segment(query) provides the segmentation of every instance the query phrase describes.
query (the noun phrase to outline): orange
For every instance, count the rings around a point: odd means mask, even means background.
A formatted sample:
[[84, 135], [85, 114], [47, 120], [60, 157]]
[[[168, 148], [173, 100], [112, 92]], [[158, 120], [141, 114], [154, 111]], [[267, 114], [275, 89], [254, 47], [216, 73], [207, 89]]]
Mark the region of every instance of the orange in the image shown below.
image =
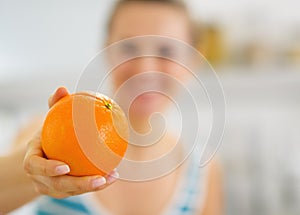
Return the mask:
[[116, 102], [104, 95], [92, 93], [76, 93], [64, 97], [55, 104], [49, 111], [43, 125], [41, 137], [41, 146], [47, 158], [62, 161], [69, 165], [70, 169], [69, 175], [79, 176], [98, 175], [106, 175], [114, 169], [121, 161], [126, 151], [128, 143], [128, 127], [127, 120], [124, 113]]

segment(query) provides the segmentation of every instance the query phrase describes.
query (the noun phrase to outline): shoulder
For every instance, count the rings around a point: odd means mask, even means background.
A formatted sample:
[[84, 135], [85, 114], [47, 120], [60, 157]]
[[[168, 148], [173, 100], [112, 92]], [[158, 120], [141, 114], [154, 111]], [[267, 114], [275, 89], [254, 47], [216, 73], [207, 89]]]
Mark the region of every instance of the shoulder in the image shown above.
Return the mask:
[[218, 179], [220, 180], [221, 179], [223, 174], [222, 171], [222, 165], [220, 161], [220, 160], [217, 159], [217, 158], [213, 160], [209, 163], [207, 167], [208, 169], [208, 177], [212, 180], [214, 181]]
[[223, 174], [221, 162], [217, 159], [215, 159], [210, 162], [206, 168], [207, 168], [207, 173], [206, 178], [207, 176], [206, 184], [206, 188], [204, 208], [200, 214], [203, 215], [213, 214], [214, 215], [218, 215], [222, 214], [223, 202]]

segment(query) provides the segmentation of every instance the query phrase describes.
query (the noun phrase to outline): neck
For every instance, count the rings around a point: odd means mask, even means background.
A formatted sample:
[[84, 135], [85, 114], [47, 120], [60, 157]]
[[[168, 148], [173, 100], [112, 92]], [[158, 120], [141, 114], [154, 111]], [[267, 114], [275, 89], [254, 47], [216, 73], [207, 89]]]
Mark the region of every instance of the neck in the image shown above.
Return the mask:
[[151, 125], [148, 118], [132, 118], [131, 116], [130, 121], [131, 127], [130, 132], [130, 136], [128, 148], [126, 154], [127, 158], [141, 161], [145, 161], [150, 159], [154, 159], [162, 155], [170, 150], [173, 145], [175, 141], [172, 141], [172, 136], [165, 131], [165, 124], [160, 120], [151, 119]]
[[131, 132], [135, 132], [141, 135], [144, 135], [151, 131], [151, 126], [149, 122], [149, 117], [130, 117], [130, 122]]

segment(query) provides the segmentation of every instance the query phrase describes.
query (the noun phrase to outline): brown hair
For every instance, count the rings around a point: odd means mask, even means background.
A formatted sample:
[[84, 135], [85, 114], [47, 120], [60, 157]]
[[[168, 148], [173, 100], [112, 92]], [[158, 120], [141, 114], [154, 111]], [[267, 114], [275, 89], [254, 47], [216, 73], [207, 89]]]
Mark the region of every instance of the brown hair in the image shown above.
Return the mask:
[[183, 1], [181, 0], [119, 0], [115, 5], [108, 19], [107, 26], [107, 30], [108, 34], [110, 33], [114, 20], [115, 17], [118, 12], [119, 9], [124, 5], [128, 3], [135, 2], [155, 2], [164, 4], [178, 9], [184, 13], [187, 18], [190, 33], [191, 37], [191, 44], [194, 45], [195, 45], [196, 37], [196, 32], [194, 23], [191, 17], [187, 7]]

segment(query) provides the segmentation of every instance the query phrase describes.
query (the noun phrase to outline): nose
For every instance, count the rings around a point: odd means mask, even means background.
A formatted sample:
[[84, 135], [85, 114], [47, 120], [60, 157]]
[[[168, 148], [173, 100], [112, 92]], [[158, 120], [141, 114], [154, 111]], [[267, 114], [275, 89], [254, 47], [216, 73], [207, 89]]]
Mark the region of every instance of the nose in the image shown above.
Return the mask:
[[161, 61], [159, 58], [155, 57], [142, 57], [137, 59], [136, 58], [135, 70], [135, 74], [146, 72], [154, 71], [161, 72], [162, 68]]

